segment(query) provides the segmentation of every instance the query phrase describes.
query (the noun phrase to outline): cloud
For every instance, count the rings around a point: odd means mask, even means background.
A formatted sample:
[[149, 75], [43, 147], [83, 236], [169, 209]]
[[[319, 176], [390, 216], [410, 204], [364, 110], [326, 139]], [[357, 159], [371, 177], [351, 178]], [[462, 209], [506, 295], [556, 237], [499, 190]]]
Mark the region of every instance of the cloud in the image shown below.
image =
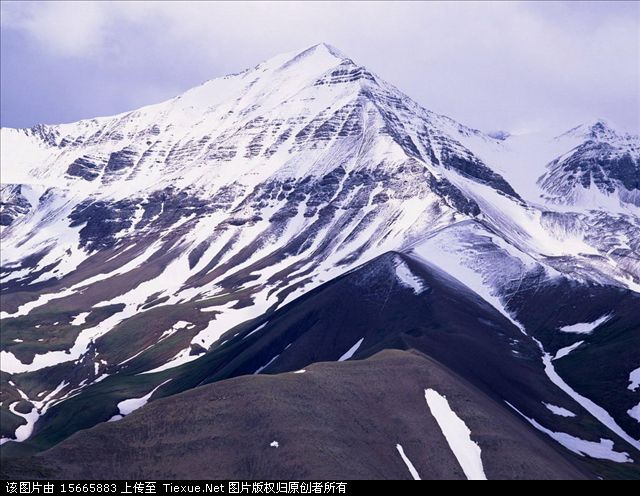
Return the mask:
[[639, 16], [640, 3], [631, 2], [194, 2], [2, 2], [2, 30], [19, 35], [52, 59], [85, 61], [93, 69], [104, 71], [105, 81], [114, 73], [120, 85], [129, 85], [131, 95], [122, 95], [129, 105], [153, 102], [132, 100], [132, 95], [163, 94], [178, 88], [185, 89], [207, 79], [250, 66], [277, 53], [298, 49], [325, 40], [411, 95], [423, 105], [477, 127], [514, 127], [545, 120], [565, 124], [578, 122], [587, 115], [609, 115], [627, 127], [640, 126], [632, 112], [639, 104], [640, 71]]
[[87, 2], [8, 2], [3, 4], [2, 11], [2, 29], [13, 29], [22, 31], [28, 38], [40, 45], [42, 49], [57, 55], [68, 56], [89, 56], [105, 46], [105, 24], [107, 19], [105, 6], [99, 3]]

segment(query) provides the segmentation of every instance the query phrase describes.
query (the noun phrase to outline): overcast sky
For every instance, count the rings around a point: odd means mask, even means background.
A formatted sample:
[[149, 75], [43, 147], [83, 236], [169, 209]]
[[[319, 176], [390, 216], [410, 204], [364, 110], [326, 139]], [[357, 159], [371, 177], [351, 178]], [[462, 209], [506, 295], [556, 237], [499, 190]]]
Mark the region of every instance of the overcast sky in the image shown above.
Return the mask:
[[39, 123], [58, 123], [121, 112], [170, 98], [206, 80], [247, 68], [278, 53], [300, 49], [322, 41], [332, 44], [358, 63], [400, 88], [423, 106], [478, 129], [522, 132], [550, 126], [559, 131], [596, 117], [607, 118], [620, 128], [637, 133], [640, 128], [640, 2], [498, 2], [494, 3], [304, 2], [248, 3], [162, 2], [1, 2], [1, 125], [22, 128]]

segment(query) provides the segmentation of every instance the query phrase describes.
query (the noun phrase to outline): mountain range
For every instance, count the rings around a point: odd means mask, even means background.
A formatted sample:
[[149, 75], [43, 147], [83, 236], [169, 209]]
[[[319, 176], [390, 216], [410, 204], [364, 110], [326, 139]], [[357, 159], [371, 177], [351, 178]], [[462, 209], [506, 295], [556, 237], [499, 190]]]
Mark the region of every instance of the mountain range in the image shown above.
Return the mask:
[[122, 114], [65, 124], [1, 130], [1, 282], [0, 401], [3, 477], [115, 478], [501, 478], [640, 478], [640, 139], [599, 118], [562, 133], [485, 133], [428, 110], [333, 47], [321, 43], [300, 52], [279, 55], [240, 73], [212, 80], [167, 101]]

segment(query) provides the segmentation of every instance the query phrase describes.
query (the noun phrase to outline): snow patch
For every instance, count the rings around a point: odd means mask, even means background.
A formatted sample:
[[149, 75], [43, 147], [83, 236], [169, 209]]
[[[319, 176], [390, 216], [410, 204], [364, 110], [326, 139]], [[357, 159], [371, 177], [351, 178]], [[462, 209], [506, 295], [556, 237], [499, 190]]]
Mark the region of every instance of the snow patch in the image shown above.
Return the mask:
[[264, 323], [256, 328], [244, 337], [243, 339], [245, 339], [263, 329], [269, 323], [267, 322]]
[[590, 323], [579, 323], [567, 326], [561, 327], [559, 330], [562, 332], [580, 334], [589, 334], [606, 322], [611, 319], [612, 315], [608, 314]]
[[436, 420], [452, 451], [463, 470], [468, 480], [487, 480], [484, 470], [481, 457], [481, 449], [479, 445], [471, 439], [471, 432], [463, 420], [452, 410], [446, 397], [431, 389], [425, 389], [425, 398], [431, 413]]
[[193, 324], [187, 321], [178, 321], [169, 329], [163, 332], [158, 341], [159, 342], [164, 340], [176, 333], [177, 331], [191, 327], [193, 327]]
[[524, 327], [511, 315], [490, 281], [486, 281], [481, 271], [474, 267], [471, 259], [466, 259], [463, 254], [448, 250], [446, 246], [457, 246], [461, 243], [455, 233], [446, 233], [442, 232], [443, 238], [433, 237], [427, 241], [413, 247], [413, 252], [422, 262], [435, 267], [445, 272], [451, 277], [464, 285], [497, 310], [517, 327], [522, 333], [526, 334]]
[[640, 386], [640, 367], [631, 372], [629, 376], [629, 380], [630, 384], [629, 383], [628, 389], [632, 391], [636, 391]]
[[567, 409], [552, 404], [546, 403], [543, 402], [543, 405], [550, 411], [554, 414], [563, 417], [576, 417], [576, 414]]
[[353, 356], [359, 348], [364, 340], [364, 336], [356, 343], [345, 353], [337, 360], [340, 362], [345, 361], [353, 357]]
[[166, 363], [155, 368], [147, 371], [142, 372], [138, 375], [150, 374], [159, 372], [174, 368], [190, 362], [197, 359], [200, 355], [191, 355], [191, 348], [187, 348], [182, 350]]
[[542, 352], [542, 359], [545, 372], [548, 378], [557, 386], [584, 408], [605, 427], [622, 438], [637, 449], [640, 450], [640, 441], [636, 440], [620, 427], [614, 419], [606, 410], [587, 398], [581, 395], [574, 390], [559, 376], [554, 367], [551, 356], [544, 349], [541, 343], [533, 337]]
[[401, 444], [396, 444], [396, 448], [414, 480], [421, 480], [419, 475], [413, 464], [406, 455], [403, 448]]
[[562, 348], [558, 350], [553, 360], [557, 360], [566, 356], [576, 349], [584, 343], [584, 341], [579, 341], [569, 346]]
[[22, 442], [28, 439], [32, 433], [35, 425], [41, 415], [36, 407], [32, 406], [31, 412], [24, 414], [14, 409], [18, 402], [11, 404], [9, 410], [14, 414], [23, 418], [27, 422], [17, 428], [14, 434], [14, 441], [18, 442]]
[[408, 288], [412, 289], [415, 294], [418, 295], [425, 291], [427, 288], [422, 279], [415, 275], [408, 266], [405, 262], [401, 261], [395, 268], [395, 272], [400, 284]]
[[281, 354], [279, 354], [275, 356], [264, 365], [258, 368], [254, 373], [254, 375], [256, 375], [260, 373], [272, 364], [280, 355]]
[[533, 419], [526, 416], [511, 404], [506, 402], [509, 406], [525, 419], [535, 428], [541, 432], [543, 432], [569, 450], [581, 456], [587, 456], [598, 459], [608, 460], [620, 463], [633, 463], [633, 461], [626, 452], [617, 452], [613, 449], [614, 445], [613, 441], [608, 439], [600, 439], [599, 442], [587, 441], [562, 432], [554, 432], [546, 428]]
[[75, 326], [79, 326], [84, 324], [86, 323], [86, 319], [90, 312], [82, 312], [75, 316], [71, 322], [71, 325]]
[[639, 402], [636, 406], [627, 411], [630, 417], [634, 418], [634, 419], [640, 423], [640, 404]]
[[[23, 442], [29, 438], [33, 432], [34, 427], [36, 423], [47, 411], [50, 407], [65, 400], [69, 394], [61, 398], [55, 398], [61, 391], [70, 384], [63, 380], [55, 389], [50, 392], [41, 400], [35, 401], [31, 401], [28, 396], [11, 381], [8, 384], [15, 388], [22, 400], [29, 401], [32, 405], [32, 410], [28, 413], [24, 414], [14, 409], [18, 402], [9, 405], [9, 410], [16, 415], [21, 417], [26, 420], [26, 424], [19, 426], [14, 433], [14, 439], [7, 439], [7, 441]], [[42, 392], [36, 396], [40, 397], [45, 393]]]
[[217, 311], [222, 313], [217, 314], [214, 319], [210, 321], [206, 328], [200, 331], [193, 338], [191, 344], [197, 344], [208, 350], [219, 338], [229, 330], [238, 325], [258, 317], [266, 312], [270, 306], [267, 302], [268, 299], [267, 290], [262, 291], [253, 295], [253, 301], [251, 305], [241, 308], [232, 308], [239, 303], [235, 300], [224, 305], [201, 308], [200, 312], [210, 312]]
[[156, 387], [146, 395], [142, 397], [129, 399], [119, 402], [117, 406], [119, 410], [120, 415], [125, 416], [142, 407], [147, 404], [152, 395], [162, 386], [172, 380], [168, 379]]
[[279, 448], [279, 442], [274, 440], [274, 441], [270, 443], [270, 447], [277, 448]]

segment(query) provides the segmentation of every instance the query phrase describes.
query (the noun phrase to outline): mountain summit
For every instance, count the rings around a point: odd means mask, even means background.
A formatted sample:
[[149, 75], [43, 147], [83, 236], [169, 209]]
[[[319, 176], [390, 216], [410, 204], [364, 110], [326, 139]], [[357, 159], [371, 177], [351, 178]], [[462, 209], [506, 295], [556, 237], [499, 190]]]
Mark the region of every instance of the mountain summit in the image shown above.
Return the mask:
[[[554, 439], [553, 455], [569, 461], [555, 476], [617, 474], [638, 458], [636, 403], [628, 383], [638, 364], [637, 312], [640, 287], [639, 140], [597, 124], [558, 136], [490, 136], [425, 109], [385, 81], [324, 43], [299, 52], [276, 56], [241, 73], [211, 80], [170, 100], [114, 116], [24, 129], [2, 129], [2, 347], [2, 437], [8, 454], [50, 448], [78, 431], [129, 415], [131, 406], [243, 375], [279, 374], [273, 389], [297, 396], [301, 386], [286, 374], [326, 360], [338, 363], [316, 369], [330, 382], [348, 359], [364, 359], [369, 374], [391, 366], [399, 379], [406, 371], [388, 350], [407, 350], [412, 366], [444, 374], [437, 386], [483, 399], [477, 413], [511, 419], [496, 445], [512, 446], [510, 439]], [[352, 368], [353, 382], [344, 387], [362, 391], [362, 369]], [[253, 396], [256, 377], [238, 382]], [[567, 410], [576, 417], [573, 424], [555, 412]], [[150, 404], [148, 422], [153, 426], [159, 417]], [[357, 406], [364, 411], [372, 406], [368, 396]], [[584, 453], [600, 465], [580, 464]], [[493, 428], [490, 421], [478, 423], [478, 429]], [[494, 456], [519, 452], [511, 447]]]

